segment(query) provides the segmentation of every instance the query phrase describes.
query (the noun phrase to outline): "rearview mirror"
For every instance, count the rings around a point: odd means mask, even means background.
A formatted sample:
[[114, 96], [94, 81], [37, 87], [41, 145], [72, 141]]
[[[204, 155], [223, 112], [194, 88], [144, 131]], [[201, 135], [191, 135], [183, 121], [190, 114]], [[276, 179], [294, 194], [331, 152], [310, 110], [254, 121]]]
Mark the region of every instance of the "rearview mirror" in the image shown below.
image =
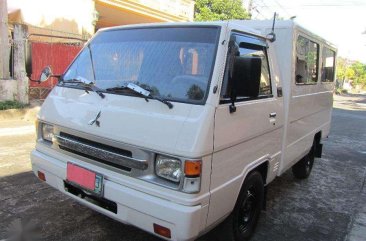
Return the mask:
[[50, 66], [46, 66], [48, 67], [45, 67], [42, 71], [40, 75], [39, 81], [42, 82], [44, 82], [48, 80], [52, 75], [52, 70]]

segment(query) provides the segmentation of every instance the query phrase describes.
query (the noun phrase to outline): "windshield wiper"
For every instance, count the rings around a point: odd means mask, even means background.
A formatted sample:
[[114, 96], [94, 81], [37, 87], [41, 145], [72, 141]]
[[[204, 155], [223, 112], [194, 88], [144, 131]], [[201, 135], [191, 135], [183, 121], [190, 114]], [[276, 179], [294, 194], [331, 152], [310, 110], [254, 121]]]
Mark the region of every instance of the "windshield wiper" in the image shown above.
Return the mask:
[[127, 85], [119, 86], [120, 87], [107, 88], [106, 91], [109, 92], [116, 92], [127, 89], [131, 90], [145, 97], [145, 100], [148, 101], [147, 97], [158, 101], [165, 104], [166, 105], [171, 109], [173, 108], [173, 104], [169, 101], [161, 97], [152, 95], [150, 91], [143, 88], [133, 83], [128, 83]]
[[166, 104], [169, 108], [170, 109], [174, 108], [173, 107], [173, 104], [169, 101], [165, 99], [158, 96], [156, 96], [150, 95], [149, 97], [162, 103]]
[[84, 87], [85, 92], [88, 93], [90, 92], [88, 91], [92, 91], [96, 93], [103, 99], [105, 98], [105, 94], [104, 96], [103, 92], [106, 91], [98, 87], [92, 82], [85, 79], [70, 79], [66, 80], [62, 80], [61, 82], [63, 86], [66, 83], [71, 83], [75, 84], [82, 85], [82, 87]]

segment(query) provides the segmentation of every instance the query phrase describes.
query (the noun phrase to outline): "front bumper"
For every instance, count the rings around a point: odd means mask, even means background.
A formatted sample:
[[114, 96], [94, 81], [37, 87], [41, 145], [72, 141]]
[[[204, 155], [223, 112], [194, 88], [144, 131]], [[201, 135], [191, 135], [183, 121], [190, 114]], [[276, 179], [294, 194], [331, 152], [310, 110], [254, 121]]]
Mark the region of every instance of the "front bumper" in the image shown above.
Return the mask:
[[53, 187], [76, 200], [86, 206], [90, 208], [106, 215], [123, 223], [132, 225], [162, 238], [165, 238], [154, 233], [154, 223], [171, 229], [171, 240], [194, 240], [201, 233], [205, 223], [208, 207], [199, 205], [195, 206], [186, 206], [153, 196], [117, 183], [110, 181], [107, 176], [104, 181], [104, 198], [117, 204], [117, 212], [114, 213], [76, 196], [71, 194], [65, 190], [64, 181], [66, 178], [66, 169], [67, 163], [45, 154], [35, 149], [31, 154], [32, 168], [35, 174], [39, 171], [45, 173], [46, 182]]

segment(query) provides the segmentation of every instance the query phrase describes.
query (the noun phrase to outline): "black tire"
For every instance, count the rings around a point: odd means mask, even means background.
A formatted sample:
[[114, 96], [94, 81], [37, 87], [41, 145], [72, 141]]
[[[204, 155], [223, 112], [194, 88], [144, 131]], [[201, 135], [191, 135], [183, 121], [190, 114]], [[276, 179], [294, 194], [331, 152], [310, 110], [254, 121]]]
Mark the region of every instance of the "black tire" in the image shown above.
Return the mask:
[[249, 240], [254, 231], [258, 221], [261, 210], [263, 206], [264, 198], [264, 185], [262, 177], [259, 172], [251, 172], [247, 177], [242, 187], [238, 198], [233, 211], [225, 221], [219, 227], [217, 237], [216, 235], [217, 240], [224, 241], [244, 241]]
[[292, 167], [292, 171], [294, 176], [299, 179], [304, 179], [308, 178], [312, 170], [315, 158], [315, 144], [316, 146], [315, 140], [308, 154], [305, 156], [298, 162]]

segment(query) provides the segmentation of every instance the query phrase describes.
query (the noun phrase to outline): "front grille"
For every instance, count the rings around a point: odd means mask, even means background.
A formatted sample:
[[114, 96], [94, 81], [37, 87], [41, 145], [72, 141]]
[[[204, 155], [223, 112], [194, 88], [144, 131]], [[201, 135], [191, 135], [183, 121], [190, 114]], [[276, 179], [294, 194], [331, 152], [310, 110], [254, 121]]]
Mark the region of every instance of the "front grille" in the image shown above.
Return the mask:
[[77, 155], [85, 157], [92, 160], [118, 168], [122, 170], [130, 172], [134, 168], [138, 169], [143, 170], [147, 169], [148, 165], [146, 160], [142, 160], [138, 159], [132, 157], [132, 152], [127, 150], [122, 149], [107, 145], [76, 136], [67, 133], [61, 132], [60, 135], [56, 135], [55, 138], [56, 142], [61, 150], [73, 153]]
[[87, 139], [76, 136], [62, 132], [60, 132], [60, 136], [63, 137], [65, 137], [71, 140], [72, 140], [88, 145], [105, 150], [111, 152], [128, 157], [132, 157], [132, 152], [118, 148], [107, 145], [89, 140]]
[[59, 148], [62, 150], [73, 153], [77, 155], [82, 156], [86, 158], [91, 159], [98, 162], [120, 169], [124, 171], [130, 172], [131, 170], [131, 168], [130, 168], [107, 161], [109, 160], [105, 160], [95, 157], [91, 156], [87, 154], [76, 151], [60, 145]]

